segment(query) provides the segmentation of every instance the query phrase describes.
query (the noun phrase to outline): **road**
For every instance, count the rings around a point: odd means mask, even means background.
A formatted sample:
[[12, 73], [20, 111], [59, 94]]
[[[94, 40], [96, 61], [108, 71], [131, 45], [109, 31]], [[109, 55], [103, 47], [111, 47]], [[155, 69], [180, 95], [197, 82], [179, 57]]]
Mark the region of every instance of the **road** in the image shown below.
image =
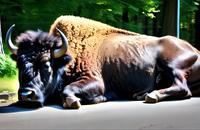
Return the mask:
[[66, 110], [62, 109], [62, 107], [54, 105], [45, 106], [45, 107], [37, 109], [31, 109], [15, 107], [0, 107], [0, 130], [15, 129], [24, 130], [43, 129], [43, 130], [50, 129], [57, 130], [61, 129], [65, 129], [74, 130], [72, 129], [81, 130], [92, 130], [111, 129], [115, 130], [122, 129], [120, 130], [131, 129], [181, 129], [186, 129], [191, 130], [196, 129], [200, 129], [200, 98], [192, 98], [187, 100], [175, 101], [168, 101], [162, 102], [155, 104], [146, 104], [141, 101], [130, 101], [108, 102], [99, 104], [91, 105], [86, 105], [82, 106], [79, 110]]

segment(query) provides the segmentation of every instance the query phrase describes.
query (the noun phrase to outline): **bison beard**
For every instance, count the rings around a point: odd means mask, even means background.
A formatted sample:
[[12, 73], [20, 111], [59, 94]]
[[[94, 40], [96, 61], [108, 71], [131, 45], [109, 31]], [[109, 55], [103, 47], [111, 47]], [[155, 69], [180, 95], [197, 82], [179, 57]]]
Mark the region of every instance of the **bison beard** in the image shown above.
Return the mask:
[[[87, 19], [73, 16], [60, 16], [51, 27], [49, 34], [39, 31], [38, 32], [28, 31], [20, 35], [17, 39], [19, 46], [16, 48], [10, 40], [12, 28], [8, 30], [8, 34], [6, 40], [11, 51], [16, 57], [19, 70], [19, 80], [20, 84], [19, 93], [19, 102], [33, 103], [38, 102], [42, 104], [49, 99], [60, 99], [64, 108], [78, 108], [83, 104], [92, 104], [106, 101], [119, 99], [138, 100], [144, 100], [148, 103], [154, 103], [172, 98], [181, 99], [190, 98], [194, 92], [196, 94], [200, 90], [198, 86], [200, 79], [200, 64], [199, 51], [186, 42], [171, 36], [157, 37], [142, 35], [124, 30], [115, 28], [105, 24]], [[65, 44], [67, 40], [67, 36], [69, 40], [69, 44]], [[57, 37], [61, 35], [61, 39]]]

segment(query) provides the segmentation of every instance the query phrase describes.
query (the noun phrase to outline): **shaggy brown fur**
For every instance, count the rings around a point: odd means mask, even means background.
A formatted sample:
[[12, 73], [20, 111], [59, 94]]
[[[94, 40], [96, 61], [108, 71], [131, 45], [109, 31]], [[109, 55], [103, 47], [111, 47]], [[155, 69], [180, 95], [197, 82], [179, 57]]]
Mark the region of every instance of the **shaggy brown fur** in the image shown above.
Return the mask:
[[81, 71], [90, 69], [91, 70], [96, 70], [97, 65], [94, 64], [98, 63], [96, 61], [98, 53], [98, 49], [99, 47], [103, 42], [103, 41], [108, 35], [116, 33], [121, 34], [134, 35], [138, 35], [140, 34], [136, 33], [116, 28], [100, 22], [96, 21], [95, 21], [81, 17], [73, 16], [61, 16], [55, 20], [50, 29], [49, 33], [53, 35], [58, 35], [58, 34], [55, 28], [59, 28], [67, 37], [69, 41], [69, 49], [68, 51], [70, 55], [72, 55], [74, 62], [71, 62], [71, 67], [68, 68], [76, 68], [75, 72], [81, 72]]

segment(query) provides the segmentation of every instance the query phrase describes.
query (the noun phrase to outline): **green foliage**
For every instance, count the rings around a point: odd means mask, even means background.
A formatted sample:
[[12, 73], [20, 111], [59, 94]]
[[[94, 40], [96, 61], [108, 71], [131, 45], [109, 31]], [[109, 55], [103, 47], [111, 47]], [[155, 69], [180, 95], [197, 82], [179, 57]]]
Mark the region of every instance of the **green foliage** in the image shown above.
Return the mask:
[[[3, 36], [5, 36], [5, 33], [9, 26], [15, 23], [16, 25], [15, 32], [14, 30], [13, 37], [24, 31], [30, 29], [35, 30], [40, 29], [44, 31], [49, 31], [50, 26], [56, 18], [62, 15], [72, 15], [81, 16], [104, 22], [111, 25], [133, 31], [139, 31], [140, 34], [143, 31], [142, 26], [142, 20], [135, 22], [133, 20], [134, 15], [135, 16], [155, 18], [154, 13], [159, 11], [158, 7], [159, 5], [159, 0], [145, 0], [147, 1], [139, 0], [47, 0], [39, 0], [41, 1], [35, 0], [2, 0], [0, 3], [0, 15], [2, 19], [2, 25]], [[122, 19], [124, 11], [128, 10], [128, 22], [124, 23], [123, 19]]]
[[16, 77], [17, 73], [16, 67], [16, 63], [13, 61], [8, 57], [4, 55], [0, 55], [0, 75], [1, 79], [3, 77], [10, 77], [8, 78]]
[[[0, 0], [0, 15], [2, 19], [2, 25], [3, 36], [5, 36], [5, 33], [9, 26], [15, 23], [16, 27], [13, 36], [14, 37], [20, 33], [30, 29], [35, 30], [40, 29], [44, 31], [49, 31], [50, 26], [56, 18], [62, 15], [73, 15], [85, 17], [107, 23], [116, 27], [122, 28], [140, 33], [153, 34], [154, 29], [156, 28], [158, 32], [157, 34], [162, 34], [160, 31], [162, 27], [162, 9], [163, 9], [162, 5], [163, 1], [159, 0], [39, 0]], [[185, 39], [192, 42], [194, 41], [194, 36], [195, 30], [194, 26], [195, 22], [195, 12], [200, 2], [200, 0], [181, 0], [181, 38]], [[156, 24], [153, 23], [156, 21]], [[122, 18], [126, 18], [125, 20]]]
[[144, 15], [150, 18], [155, 18], [154, 12], [155, 13], [160, 12], [159, 6], [161, 2], [159, 1], [161, 0], [117, 0], [122, 3], [127, 7], [129, 8], [129, 10], [132, 14], [141, 15], [143, 14]]
[[180, 14], [181, 12], [180, 27], [181, 27], [180, 36], [186, 40], [191, 42], [192, 43], [196, 42], [195, 41], [194, 37], [195, 33], [194, 25], [195, 23], [195, 11], [198, 9], [197, 6], [199, 3], [198, 1], [190, 0], [181, 0], [180, 3], [181, 1], [181, 5], [180, 12], [181, 10]]

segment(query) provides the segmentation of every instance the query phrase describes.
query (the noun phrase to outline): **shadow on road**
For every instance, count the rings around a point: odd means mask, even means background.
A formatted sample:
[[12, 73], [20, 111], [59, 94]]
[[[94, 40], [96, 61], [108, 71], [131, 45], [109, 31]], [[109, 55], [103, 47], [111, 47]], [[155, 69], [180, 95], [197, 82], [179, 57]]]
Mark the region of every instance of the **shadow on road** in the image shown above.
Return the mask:
[[[43, 106], [36, 104], [31, 104], [33, 105], [29, 104], [27, 106], [26, 103], [22, 103], [24, 104], [18, 102], [10, 104], [9, 105], [1, 106], [0, 107], [0, 113], [10, 113], [23, 112], [32, 111], [42, 108]], [[47, 104], [44, 106], [53, 108], [63, 110], [63, 107], [59, 105], [55, 104]]]
[[[158, 107], [167, 107], [174, 104], [175, 103], [176, 105], [181, 104], [185, 104], [189, 107], [197, 103], [199, 104], [199, 98], [200, 100], [199, 96], [198, 98], [193, 98], [185, 100], [181, 99], [166, 100], [162, 102], [158, 103], [147, 103], [144, 101], [131, 101], [131, 102], [127, 100], [111, 101], [105, 105], [103, 105], [108, 107], [108, 109], [113, 108], [113, 105], [115, 105], [117, 109], [118, 108], [123, 106], [124, 109], [126, 104], [127, 108], [130, 108], [129, 104], [130, 106], [134, 105], [133, 109], [134, 108], [140, 107], [142, 106], [144, 108], [152, 107], [152, 105]], [[3, 113], [18, 113], [23, 112], [34, 111], [39, 109], [43, 107], [43, 105], [37, 104], [32, 104], [32, 106], [29, 102], [29, 104], [23, 103], [24, 104], [20, 103], [16, 102], [17, 103], [9, 104], [11, 105], [8, 104], [4, 106], [0, 106], [0, 114]], [[56, 109], [63, 110], [65, 111], [65, 109], [59, 104], [45, 104], [44, 107]], [[75, 109], [67, 109], [67, 111], [72, 110], [72, 111]], [[151, 105], [146, 105], [148, 104], [153, 104]], [[86, 105], [84, 106], [88, 106], [90, 105]], [[198, 106], [200, 105], [196, 105], [194, 106]], [[168, 104], [170, 105], [165, 105]], [[101, 107], [103, 106], [102, 104]], [[191, 103], [193, 104], [190, 104]]]
[[10, 113], [19, 112], [28, 111], [32, 111], [37, 109], [40, 107], [23, 107], [21, 103], [20, 105], [17, 101], [16, 103], [13, 103], [9, 105], [5, 106], [1, 106], [0, 109], [0, 113]]

